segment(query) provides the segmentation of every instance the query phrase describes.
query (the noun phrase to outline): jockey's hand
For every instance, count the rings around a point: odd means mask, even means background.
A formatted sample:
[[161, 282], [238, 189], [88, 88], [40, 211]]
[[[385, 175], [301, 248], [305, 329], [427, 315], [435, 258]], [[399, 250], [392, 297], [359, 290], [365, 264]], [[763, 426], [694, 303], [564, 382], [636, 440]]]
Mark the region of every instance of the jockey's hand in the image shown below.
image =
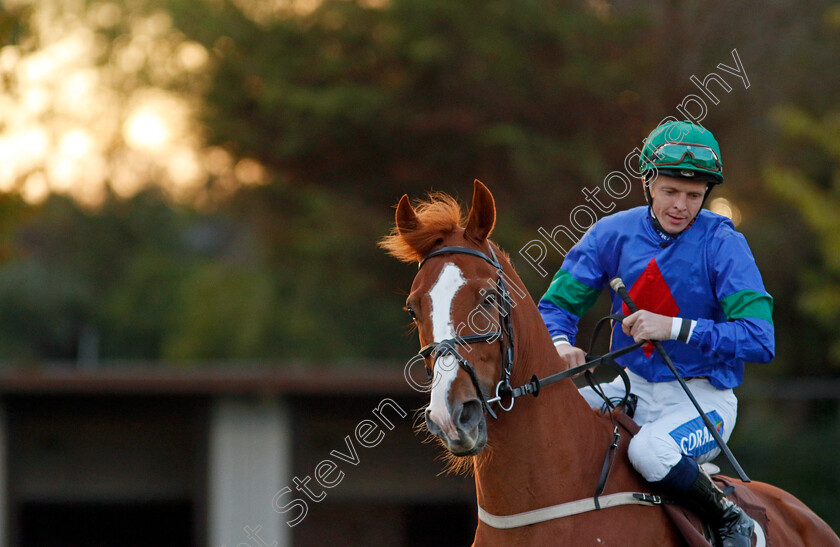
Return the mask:
[[560, 344], [556, 346], [558, 354], [563, 362], [567, 365], [567, 369], [584, 364], [586, 360], [584, 350], [570, 344]]
[[622, 325], [622, 329], [625, 334], [632, 337], [636, 343], [645, 340], [669, 340], [671, 335], [671, 329], [673, 318], [661, 315], [645, 310], [640, 310], [624, 318]]

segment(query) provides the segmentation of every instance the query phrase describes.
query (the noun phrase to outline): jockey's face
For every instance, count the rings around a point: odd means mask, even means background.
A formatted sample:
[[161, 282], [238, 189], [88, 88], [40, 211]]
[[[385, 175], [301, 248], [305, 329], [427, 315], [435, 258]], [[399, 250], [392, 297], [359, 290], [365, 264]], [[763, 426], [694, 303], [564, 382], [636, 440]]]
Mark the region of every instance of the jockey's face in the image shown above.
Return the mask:
[[650, 192], [652, 200], [651, 208], [654, 215], [664, 230], [671, 234], [678, 234], [688, 226], [701, 210], [706, 189], [706, 183], [690, 181], [686, 179], [666, 176], [660, 174], [650, 185]]

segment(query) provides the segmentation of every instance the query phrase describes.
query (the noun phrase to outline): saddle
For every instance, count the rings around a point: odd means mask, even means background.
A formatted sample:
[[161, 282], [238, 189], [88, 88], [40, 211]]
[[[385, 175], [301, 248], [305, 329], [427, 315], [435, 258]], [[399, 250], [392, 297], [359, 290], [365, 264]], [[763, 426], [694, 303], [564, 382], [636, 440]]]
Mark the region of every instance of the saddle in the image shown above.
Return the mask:
[[[768, 530], [768, 518], [765, 510], [757, 496], [741, 482], [726, 476], [714, 474], [711, 479], [726, 495], [731, 500], [747, 513], [755, 521], [756, 526], [752, 542], [752, 546], [761, 545], [772, 547], [771, 539], [765, 535], [764, 531]], [[708, 547], [713, 542], [709, 538], [713, 536], [701, 519], [692, 512], [681, 506], [671, 502], [665, 502], [662, 507], [675, 526], [680, 532], [689, 547]], [[640, 427], [627, 414], [617, 412], [612, 416], [620, 426], [632, 437], [639, 431]]]

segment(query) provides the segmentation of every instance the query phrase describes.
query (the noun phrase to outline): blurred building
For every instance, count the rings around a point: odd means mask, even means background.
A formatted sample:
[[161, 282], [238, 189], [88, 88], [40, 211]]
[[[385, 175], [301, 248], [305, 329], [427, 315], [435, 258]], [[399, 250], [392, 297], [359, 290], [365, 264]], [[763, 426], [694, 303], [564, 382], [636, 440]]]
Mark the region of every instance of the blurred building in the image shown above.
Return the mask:
[[61, 366], [3, 370], [0, 379], [0, 545], [12, 547], [71, 546], [210, 546], [215, 547], [341, 545], [441, 546], [470, 544], [475, 525], [474, 485], [471, 478], [441, 476], [440, 449], [413, 432], [417, 410], [426, 397], [410, 388], [399, 366], [395, 370], [343, 368], [337, 370], [196, 368], [78, 369]]

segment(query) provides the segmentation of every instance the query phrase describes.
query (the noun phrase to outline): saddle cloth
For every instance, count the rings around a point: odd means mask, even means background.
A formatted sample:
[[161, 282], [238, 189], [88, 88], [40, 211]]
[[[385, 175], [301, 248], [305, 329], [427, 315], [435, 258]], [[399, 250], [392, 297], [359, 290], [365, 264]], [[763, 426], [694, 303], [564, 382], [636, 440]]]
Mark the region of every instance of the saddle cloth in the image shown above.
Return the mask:
[[[719, 488], [726, 493], [728, 499], [735, 503], [749, 515], [756, 522], [756, 528], [751, 543], [752, 547], [772, 547], [771, 538], [764, 533], [768, 528], [768, 519], [765, 510], [757, 496], [740, 481], [721, 475], [713, 475], [712, 478]], [[663, 507], [666, 513], [683, 536], [689, 547], [709, 547], [710, 542], [704, 534], [704, 526], [701, 520], [693, 512], [673, 503], [664, 503]], [[639, 430], [639, 426], [626, 414], [615, 414], [614, 417], [625, 430], [632, 436]]]

